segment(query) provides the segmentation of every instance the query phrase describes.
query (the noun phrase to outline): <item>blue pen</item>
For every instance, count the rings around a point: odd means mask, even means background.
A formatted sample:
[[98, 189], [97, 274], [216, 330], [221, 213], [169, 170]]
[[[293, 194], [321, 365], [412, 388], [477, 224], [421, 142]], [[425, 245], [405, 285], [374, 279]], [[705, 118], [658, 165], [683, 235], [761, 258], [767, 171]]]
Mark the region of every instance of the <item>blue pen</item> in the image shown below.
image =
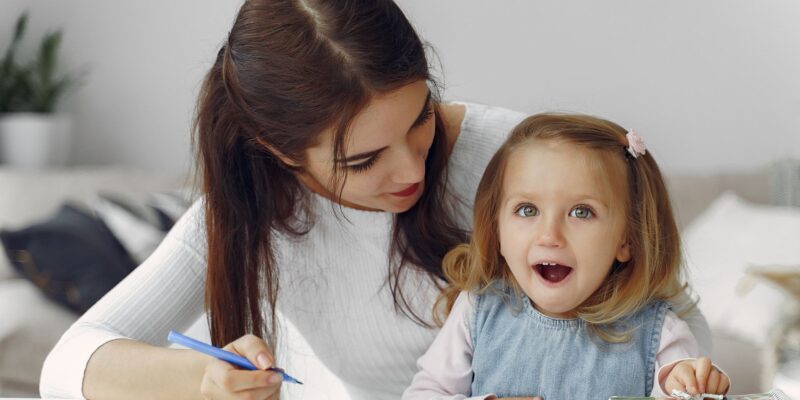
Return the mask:
[[[247, 370], [258, 370], [258, 368], [245, 358], [230, 352], [218, 348], [181, 334], [171, 330], [168, 335], [168, 341], [178, 344], [203, 353], [217, 358]], [[288, 374], [281, 368], [274, 367], [267, 369], [282, 374], [283, 381], [298, 384], [303, 383]]]

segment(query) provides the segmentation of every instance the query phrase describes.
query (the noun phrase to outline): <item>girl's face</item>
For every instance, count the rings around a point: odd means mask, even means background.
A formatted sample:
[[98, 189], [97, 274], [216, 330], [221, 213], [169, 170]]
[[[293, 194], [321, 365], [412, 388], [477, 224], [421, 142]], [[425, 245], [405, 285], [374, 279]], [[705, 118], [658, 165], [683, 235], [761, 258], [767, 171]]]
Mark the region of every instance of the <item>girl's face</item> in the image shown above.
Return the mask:
[[624, 161], [604, 161], [611, 158], [565, 142], [534, 140], [515, 150], [509, 158], [503, 182], [504, 192], [499, 207], [498, 224], [501, 253], [516, 280], [538, 310], [544, 314], [556, 318], [575, 318], [574, 310], [599, 288], [608, 275], [615, 259], [622, 262], [631, 259], [625, 239], [626, 215], [624, 203], [618, 200], [627, 196]]
[[341, 204], [353, 208], [369, 210], [380, 210], [398, 213], [408, 210], [418, 201], [424, 189], [425, 162], [434, 137], [435, 123], [429, 89], [425, 81], [420, 80], [389, 93], [375, 97], [353, 120], [351, 130], [345, 141], [343, 160], [333, 160], [333, 129], [323, 131], [319, 145], [307, 149], [307, 163], [300, 178], [310, 189], [331, 199], [335, 199], [330, 181], [335, 163], [347, 173], [341, 196]]

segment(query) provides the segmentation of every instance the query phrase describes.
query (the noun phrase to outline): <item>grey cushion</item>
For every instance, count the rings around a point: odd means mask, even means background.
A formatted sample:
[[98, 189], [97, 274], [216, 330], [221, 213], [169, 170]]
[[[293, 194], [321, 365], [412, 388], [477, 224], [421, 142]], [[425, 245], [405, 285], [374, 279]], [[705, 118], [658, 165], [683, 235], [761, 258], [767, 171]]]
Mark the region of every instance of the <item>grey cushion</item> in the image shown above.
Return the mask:
[[53, 217], [45, 221], [17, 231], [4, 230], [0, 232], [0, 237], [7, 254], [18, 271], [42, 290], [45, 295], [63, 306], [78, 312], [84, 312], [137, 266], [123, 247], [101, 220], [81, 209], [66, 203]]

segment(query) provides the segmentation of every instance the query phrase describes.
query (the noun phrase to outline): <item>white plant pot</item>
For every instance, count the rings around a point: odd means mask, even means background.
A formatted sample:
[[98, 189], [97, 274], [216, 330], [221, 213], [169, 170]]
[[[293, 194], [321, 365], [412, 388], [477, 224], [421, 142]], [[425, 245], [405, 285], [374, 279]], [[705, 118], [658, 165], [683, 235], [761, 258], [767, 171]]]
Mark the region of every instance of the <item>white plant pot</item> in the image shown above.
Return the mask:
[[0, 114], [0, 164], [17, 168], [28, 169], [38, 169], [63, 166], [67, 164], [69, 158], [71, 138], [71, 121], [66, 115], [58, 114], [23, 113], [11, 113], [7, 114]]

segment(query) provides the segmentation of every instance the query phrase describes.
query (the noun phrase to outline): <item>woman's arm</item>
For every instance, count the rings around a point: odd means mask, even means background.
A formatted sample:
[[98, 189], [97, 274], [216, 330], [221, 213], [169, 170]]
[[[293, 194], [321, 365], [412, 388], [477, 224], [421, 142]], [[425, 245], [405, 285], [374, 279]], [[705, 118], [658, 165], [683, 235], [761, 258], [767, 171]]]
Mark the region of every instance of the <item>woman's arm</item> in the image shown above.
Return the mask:
[[86, 398], [95, 399], [113, 398], [118, 399], [202, 399], [200, 385], [209, 357], [195, 351], [163, 348], [131, 340], [120, 339], [108, 342], [102, 346], [91, 356], [84, 375], [83, 393]]
[[163, 348], [169, 330], [184, 330], [202, 315], [206, 263], [202, 205], [199, 200], [178, 222], [151, 256], [80, 318], [62, 337], [50, 353], [44, 364], [40, 381], [40, 393], [42, 397], [65, 398], [83, 398], [85, 394], [95, 398], [176, 398], [175, 393], [199, 395], [201, 375], [196, 375], [203, 358], [188, 352]]

